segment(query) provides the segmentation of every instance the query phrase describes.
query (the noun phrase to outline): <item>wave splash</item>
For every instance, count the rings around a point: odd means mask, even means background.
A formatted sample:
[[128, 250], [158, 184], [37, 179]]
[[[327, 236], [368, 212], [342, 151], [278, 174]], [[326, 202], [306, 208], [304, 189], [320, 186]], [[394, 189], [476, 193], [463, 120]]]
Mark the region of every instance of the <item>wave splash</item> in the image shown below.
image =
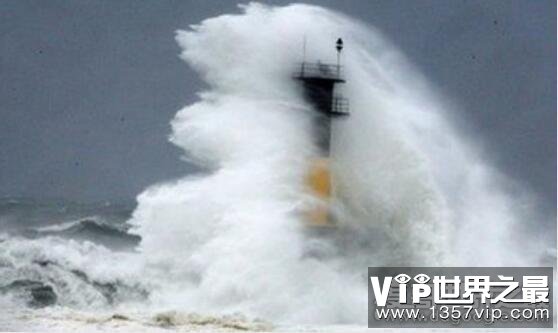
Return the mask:
[[[177, 31], [176, 40], [183, 50], [180, 57], [200, 74], [210, 88], [199, 94], [199, 101], [179, 111], [172, 122], [172, 142], [185, 150], [186, 158], [211, 171], [206, 175], [189, 177], [149, 188], [138, 197], [138, 206], [130, 222], [142, 239], [140, 247], [152, 280], [165, 282], [150, 298], [156, 305], [172, 304], [186, 310], [214, 312], [240, 312], [278, 321], [305, 323], [361, 323], [366, 317], [366, 267], [386, 265], [509, 265], [525, 263], [534, 253], [514, 251], [522, 213], [516, 209], [518, 202], [501, 190], [502, 179], [450, 125], [451, 110], [393, 46], [386, 42], [379, 32], [350, 18], [319, 7], [304, 5], [269, 7], [253, 3], [242, 7], [243, 14], [220, 16], [206, 20], [187, 31]], [[309, 160], [317, 153], [311, 130], [312, 111], [291, 76], [295, 64], [300, 61], [303, 36], [307, 39], [308, 60], [335, 62], [334, 41], [342, 35], [346, 46], [342, 61], [348, 80], [343, 92], [351, 102], [351, 117], [334, 124], [332, 153], [337, 208], [342, 212], [342, 227], [327, 237], [317, 237], [305, 229], [301, 212], [310, 200], [303, 186]]]

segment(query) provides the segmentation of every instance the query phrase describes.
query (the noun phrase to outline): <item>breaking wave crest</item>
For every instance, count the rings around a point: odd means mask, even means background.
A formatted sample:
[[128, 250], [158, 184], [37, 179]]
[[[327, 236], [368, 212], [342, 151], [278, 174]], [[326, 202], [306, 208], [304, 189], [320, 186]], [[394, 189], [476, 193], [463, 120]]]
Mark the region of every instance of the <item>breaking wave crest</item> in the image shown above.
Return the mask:
[[26, 229], [21, 233], [27, 237], [33, 238], [53, 236], [78, 240], [88, 240], [115, 250], [129, 250], [136, 246], [140, 240], [140, 236], [128, 234], [129, 225], [121, 223], [111, 223], [97, 217], [89, 217], [81, 219], [42, 227]]

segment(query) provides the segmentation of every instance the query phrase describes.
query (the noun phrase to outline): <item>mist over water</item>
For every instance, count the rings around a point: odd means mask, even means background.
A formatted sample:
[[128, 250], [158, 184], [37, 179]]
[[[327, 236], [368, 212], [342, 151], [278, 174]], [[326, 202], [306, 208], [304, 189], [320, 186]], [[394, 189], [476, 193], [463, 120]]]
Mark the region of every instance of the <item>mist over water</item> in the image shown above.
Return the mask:
[[[49, 237], [30, 240], [12, 239], [0, 242], [1, 259], [10, 269], [0, 269], [0, 276], [21, 279], [30, 276], [37, 280], [64, 282], [54, 286], [59, 305], [82, 309], [133, 309], [147, 314], [166, 310], [213, 315], [238, 313], [280, 324], [366, 324], [367, 295], [366, 274], [368, 266], [468, 266], [539, 265], [544, 251], [550, 246], [524, 231], [536, 223], [528, 194], [509, 195], [504, 189], [511, 183], [484, 161], [475, 147], [462, 137], [451, 120], [456, 112], [378, 31], [353, 19], [316, 6], [300, 5], [274, 8], [254, 3], [242, 7], [241, 14], [217, 16], [175, 34], [182, 51], [180, 57], [206, 81], [207, 89], [199, 93], [199, 101], [180, 110], [172, 121], [171, 142], [184, 150], [184, 158], [196, 162], [208, 172], [152, 186], [138, 196], [138, 204], [129, 222], [132, 232], [142, 238], [134, 253], [114, 252], [99, 245]], [[306, 61], [336, 63], [334, 41], [341, 36], [345, 43], [341, 61], [347, 81], [341, 89], [350, 102], [350, 116], [333, 123], [332, 160], [335, 199], [332, 206], [339, 217], [339, 228], [319, 233], [306, 227], [303, 212], [315, 202], [304, 184], [311, 160], [319, 153], [311, 130], [314, 113], [292, 75], [302, 58], [302, 44], [306, 37]], [[66, 225], [81, 232], [107, 227], [90, 222]], [[128, 229], [104, 230], [107, 239]]]

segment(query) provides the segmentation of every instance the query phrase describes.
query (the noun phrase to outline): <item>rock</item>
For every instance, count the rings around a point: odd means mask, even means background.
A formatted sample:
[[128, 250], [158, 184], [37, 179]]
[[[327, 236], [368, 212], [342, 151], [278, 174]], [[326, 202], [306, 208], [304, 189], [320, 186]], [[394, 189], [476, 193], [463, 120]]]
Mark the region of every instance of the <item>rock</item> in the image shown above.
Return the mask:
[[53, 305], [57, 302], [57, 296], [52, 287], [47, 285], [39, 286], [31, 288], [30, 293], [33, 299], [29, 302], [29, 306], [38, 308]]

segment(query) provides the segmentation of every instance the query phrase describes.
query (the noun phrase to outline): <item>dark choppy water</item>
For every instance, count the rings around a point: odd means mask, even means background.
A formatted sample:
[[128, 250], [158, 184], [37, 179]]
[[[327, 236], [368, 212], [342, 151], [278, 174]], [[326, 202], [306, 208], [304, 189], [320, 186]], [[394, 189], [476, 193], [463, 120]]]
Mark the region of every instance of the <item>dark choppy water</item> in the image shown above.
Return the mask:
[[[86, 264], [80, 267], [79, 252], [92, 248], [99, 253], [97, 259], [102, 259], [104, 251], [111, 255], [133, 251], [141, 238], [129, 232], [130, 226], [126, 223], [134, 207], [132, 203], [81, 203], [59, 200], [37, 200], [26, 198], [1, 198], [0, 203], [0, 296], [6, 302], [26, 307], [37, 308], [53, 305], [73, 305], [81, 302], [85, 305], [93, 301], [102, 304], [111, 304], [116, 302], [123, 293], [134, 298], [146, 297], [146, 293], [139, 287], [117, 279], [106, 279], [89, 276]], [[77, 289], [91, 295], [78, 301], [70, 297]], [[76, 261], [72, 262], [72, 255]]]
[[42, 237], [54, 236], [77, 240], [87, 240], [107, 247], [114, 250], [125, 250], [133, 248], [140, 240], [139, 236], [128, 233], [129, 227], [126, 222], [129, 218], [134, 207], [133, 203], [113, 203], [109, 202], [83, 203], [60, 200], [37, 200], [26, 198], [1, 198], [0, 203], [0, 232], [13, 236], [34, 239]]

